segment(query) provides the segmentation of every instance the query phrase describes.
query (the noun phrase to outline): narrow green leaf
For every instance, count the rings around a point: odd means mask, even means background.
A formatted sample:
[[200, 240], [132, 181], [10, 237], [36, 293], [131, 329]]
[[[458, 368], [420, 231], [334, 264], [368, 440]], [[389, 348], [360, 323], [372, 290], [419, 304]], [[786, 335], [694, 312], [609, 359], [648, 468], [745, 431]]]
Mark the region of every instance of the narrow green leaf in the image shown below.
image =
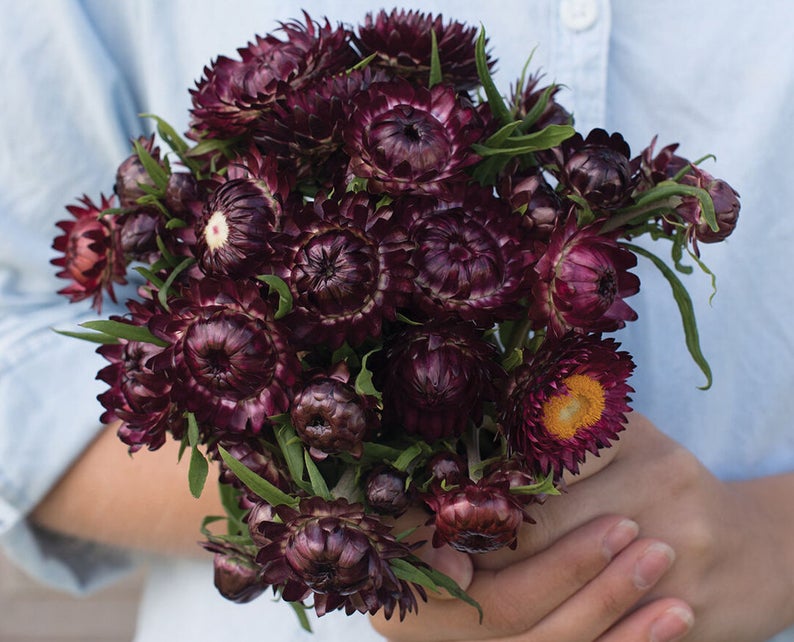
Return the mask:
[[253, 492], [258, 496], [273, 506], [277, 506], [285, 504], [293, 507], [298, 504], [298, 499], [285, 493], [268, 481], [262, 478], [236, 459], [222, 447], [218, 446], [219, 452], [223, 460], [232, 472]]
[[99, 332], [85, 332], [62, 330], [52, 328], [53, 331], [61, 335], [101, 344], [118, 344], [119, 340], [115, 337]]
[[226, 513], [226, 518], [228, 522], [228, 535], [236, 535], [242, 533], [247, 533], [247, 528], [243, 520], [246, 510], [240, 507], [240, 501], [241, 491], [233, 485], [220, 483], [218, 487], [222, 505]]
[[162, 289], [164, 284], [163, 280], [158, 277], [153, 270], [146, 268], [142, 266], [138, 266], [132, 269], [142, 276], [154, 286], [158, 289]]
[[436, 593], [440, 593], [441, 587], [453, 596], [467, 603], [476, 608], [480, 616], [480, 622], [482, 622], [483, 613], [479, 603], [472, 598], [453, 580], [448, 576], [434, 569], [416, 565], [404, 558], [395, 558], [388, 561], [396, 576], [400, 579], [420, 585]]
[[429, 87], [431, 88], [435, 85], [441, 83], [443, 78], [442, 73], [438, 47], [437, 37], [434, 29], [431, 29], [431, 59], [429, 77]]
[[260, 275], [255, 278], [264, 282], [268, 285], [270, 293], [276, 292], [279, 300], [278, 308], [274, 316], [275, 319], [281, 319], [292, 311], [293, 303], [293, 297], [288, 285], [283, 279], [275, 275]]
[[382, 393], [376, 389], [372, 380], [373, 374], [367, 367], [368, 358], [374, 353], [380, 351], [380, 346], [365, 354], [362, 360], [361, 369], [355, 380], [355, 389], [358, 394], [370, 396], [377, 398], [378, 400], [382, 400]]
[[165, 310], [169, 310], [168, 301], [168, 297], [171, 286], [180, 274], [195, 263], [195, 259], [191, 257], [187, 257], [173, 269], [167, 278], [162, 287], [158, 292], [158, 300], [160, 304]]
[[171, 218], [166, 222], [165, 227], [168, 230], [184, 228], [187, 227], [187, 223], [183, 219], [177, 218]]
[[187, 151], [190, 146], [181, 137], [171, 125], [157, 115], [149, 113], [144, 113], [139, 115], [142, 118], [149, 118], [155, 120], [159, 136], [176, 152], [183, 153]]
[[373, 461], [394, 461], [400, 456], [403, 451], [399, 449], [374, 442], [364, 442], [364, 458]]
[[685, 336], [685, 342], [691, 356], [706, 377], [706, 385], [699, 387], [705, 391], [712, 386], [712, 374], [711, 369], [701, 349], [698, 331], [692, 302], [686, 289], [674, 272], [662, 260], [642, 247], [627, 243], [621, 244], [637, 254], [650, 260], [667, 280], [670, 285], [680, 312]]
[[168, 175], [162, 167], [137, 139], [133, 143], [134, 150], [147, 173], [154, 183], [159, 189], [164, 191], [167, 187], [168, 181]]
[[111, 320], [97, 320], [84, 322], [79, 325], [88, 329], [97, 331], [116, 338], [145, 343], [148, 343], [162, 347], [168, 346], [168, 343], [156, 337], [144, 326], [139, 326], [127, 323]]
[[486, 36], [484, 28], [481, 28], [475, 46], [475, 60], [479, 78], [485, 92], [489, 107], [496, 120], [502, 125], [506, 125], [513, 121], [513, 117], [504, 100], [493, 81], [487, 62], [487, 55], [485, 49]]
[[200, 434], [199, 427], [196, 419], [194, 413], [188, 412], [186, 415], [188, 426], [187, 436], [188, 438], [188, 444], [191, 448], [195, 448], [199, 444]]
[[554, 474], [553, 471], [534, 484], [522, 486], [511, 487], [510, 492], [515, 494], [538, 495], [536, 494], [557, 495], [561, 494], [554, 481]]
[[420, 442], [416, 442], [402, 452], [398, 458], [393, 463], [394, 468], [399, 470], [405, 472], [413, 461], [422, 454], [423, 449]]
[[522, 131], [525, 131], [531, 127], [540, 117], [547, 106], [553, 92], [556, 90], [557, 86], [553, 84], [546, 88], [539, 98], [535, 103], [532, 108], [524, 117], [521, 122]]
[[308, 451], [304, 450], [304, 460], [314, 494], [328, 500], [332, 498], [326, 482], [319, 469], [311, 457]]
[[197, 447], [193, 446], [191, 454], [191, 458], [189, 463], [188, 478], [189, 486], [191, 494], [196, 498], [200, 497], [204, 487], [208, 474], [209, 467], [206, 459]]
[[521, 121], [513, 121], [503, 126], [496, 132], [482, 143], [487, 147], [494, 147], [494, 148], [502, 146], [505, 142], [521, 124]]
[[300, 602], [287, 602], [292, 608], [295, 613], [301, 627], [301, 628], [309, 633], [313, 633], [307, 614], [308, 607], [307, 607]]
[[347, 74], [349, 74], [353, 71], [361, 70], [367, 67], [372, 60], [374, 60], [378, 55], [377, 53], [373, 53], [368, 56], [346, 71]]
[[502, 361], [502, 366], [507, 372], [511, 372], [515, 368], [523, 363], [523, 349], [516, 347], [510, 353], [506, 355]]
[[304, 481], [305, 462], [304, 455], [304, 448], [291, 424], [287, 421], [276, 426], [274, 432], [279, 447], [284, 457], [290, 472], [290, 476], [295, 484], [307, 492], [311, 492], [311, 485]]

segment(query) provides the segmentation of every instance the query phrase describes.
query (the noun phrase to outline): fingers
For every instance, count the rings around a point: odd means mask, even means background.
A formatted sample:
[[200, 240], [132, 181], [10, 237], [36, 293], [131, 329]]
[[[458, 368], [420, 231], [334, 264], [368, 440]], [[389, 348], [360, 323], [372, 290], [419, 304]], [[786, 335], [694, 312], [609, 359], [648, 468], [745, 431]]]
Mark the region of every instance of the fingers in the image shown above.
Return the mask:
[[663, 598], [644, 606], [628, 616], [599, 638], [596, 642], [635, 642], [639, 641], [660, 642], [672, 642], [682, 639], [691, 629], [694, 623], [694, 615], [691, 608], [685, 603], [680, 600], [669, 598]]
[[[377, 617], [373, 618], [373, 627], [388, 639], [401, 642], [433, 641], [512, 636], [530, 629], [581, 590], [606, 568], [611, 560], [635, 540], [638, 530], [635, 523], [616, 516], [604, 516], [577, 529], [541, 553], [499, 571], [474, 571], [468, 592], [483, 607], [484, 617], [481, 625], [476, 609], [458, 600], [431, 600], [419, 606], [419, 615], [409, 615], [402, 623]], [[613, 620], [602, 626], [599, 634], [611, 624]]]

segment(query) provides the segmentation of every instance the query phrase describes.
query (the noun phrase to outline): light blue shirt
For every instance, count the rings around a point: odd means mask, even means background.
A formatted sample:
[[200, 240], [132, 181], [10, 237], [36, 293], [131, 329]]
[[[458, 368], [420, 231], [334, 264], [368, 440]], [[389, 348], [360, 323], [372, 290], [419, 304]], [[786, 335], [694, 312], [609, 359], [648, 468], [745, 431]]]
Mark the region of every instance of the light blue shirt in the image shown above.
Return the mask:
[[[641, 318], [618, 336], [637, 361], [635, 407], [691, 450], [721, 478], [743, 478], [794, 469], [794, 300], [789, 279], [794, 270], [794, 186], [791, 157], [794, 128], [794, 3], [770, 0], [762, 4], [725, 0], [658, 2], [627, 0], [506, 0], [491, 4], [462, 1], [401, 3], [486, 27], [498, 66], [497, 84], [504, 90], [517, 78], [529, 53], [536, 47], [532, 67], [567, 86], [558, 99], [575, 114], [580, 132], [596, 126], [622, 132], [636, 154], [658, 133], [660, 145], [681, 141], [680, 153], [693, 159], [714, 152], [719, 163], [704, 165], [742, 193], [742, 211], [737, 232], [724, 244], [703, 247], [703, 258], [718, 276], [718, 293], [709, 307], [710, 281], [700, 273], [684, 279], [695, 304], [704, 349], [716, 376], [711, 391], [697, 391], [704, 379], [687, 355], [678, 314], [665, 281], [641, 259], [642, 292], [630, 301]], [[5, 151], [0, 156], [0, 531], [4, 547], [19, 564], [41, 579], [72, 590], [84, 590], [112, 578], [132, 562], [127, 553], [58, 537], [30, 527], [25, 517], [97, 434], [100, 408], [94, 397], [104, 389], [92, 379], [104, 362], [89, 345], [54, 334], [49, 327], [69, 327], [94, 315], [87, 304], [70, 305], [53, 293], [62, 286], [49, 263], [55, 222], [68, 216], [63, 206], [85, 193], [94, 198], [111, 192], [116, 165], [129, 153], [129, 139], [150, 129], [136, 114], [154, 111], [184, 132], [190, 104], [188, 92], [211, 59], [220, 54], [232, 55], [256, 34], [274, 30], [276, 21], [300, 16], [303, 6], [314, 16], [355, 23], [378, 6], [359, 0], [325, 2], [182, 0], [5, 2], [0, 3], [0, 80], [0, 137]], [[176, 634], [196, 640], [259, 639], [261, 631], [278, 632], [281, 640], [303, 639], [285, 605], [272, 605], [265, 597], [247, 608], [225, 603], [213, 590], [208, 566], [160, 559], [144, 599], [138, 641], [173, 640]], [[355, 627], [361, 640], [374, 637], [363, 624], [330, 617], [319, 640], [348, 638]], [[217, 633], [220, 618], [228, 634]]]

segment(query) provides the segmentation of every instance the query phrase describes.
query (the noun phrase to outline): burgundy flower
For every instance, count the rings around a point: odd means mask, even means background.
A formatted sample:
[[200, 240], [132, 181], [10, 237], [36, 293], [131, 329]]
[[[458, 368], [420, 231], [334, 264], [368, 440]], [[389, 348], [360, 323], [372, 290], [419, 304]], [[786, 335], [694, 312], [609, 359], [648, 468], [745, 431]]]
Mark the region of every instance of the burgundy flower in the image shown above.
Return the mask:
[[408, 245], [402, 227], [390, 220], [391, 212], [385, 209], [375, 211], [374, 202], [366, 193], [341, 195], [338, 200], [321, 196], [292, 218], [284, 234], [283, 262], [276, 271], [287, 283], [293, 295], [293, 310], [289, 317], [295, 341], [302, 345], [326, 344], [335, 349], [347, 340], [352, 345], [358, 345], [368, 337], [379, 336], [383, 319], [395, 320], [397, 308], [405, 303], [413, 289], [412, 278], [414, 273], [408, 262]]
[[434, 524], [433, 547], [439, 547], [447, 544], [455, 549], [467, 553], [484, 553], [497, 550], [505, 546], [516, 548], [518, 528], [526, 518], [521, 502], [509, 492], [509, 486], [504, 482], [492, 482], [484, 479], [477, 483], [467, 480], [461, 485], [445, 491], [437, 487], [424, 499], [434, 514], [430, 523]]
[[484, 401], [493, 398], [495, 383], [504, 373], [496, 361], [496, 350], [482, 338], [481, 334], [473, 325], [464, 323], [446, 323], [412, 327], [392, 337], [386, 347], [386, 361], [383, 392], [384, 422], [396, 430], [414, 434], [429, 442], [442, 438], [461, 435], [471, 421], [478, 425], [482, 419]]
[[425, 467], [431, 481], [431, 485], [444, 485], [448, 486], [461, 485], [464, 480], [468, 478], [468, 469], [466, 463], [458, 454], [447, 451], [442, 451], [433, 455], [428, 461]]
[[213, 559], [214, 575], [214, 583], [220, 594], [225, 598], [239, 604], [248, 603], [261, 595], [269, 587], [260, 580], [260, 567], [248, 556], [238, 553], [224, 553], [216, 552]]
[[172, 399], [184, 410], [195, 413], [198, 422], [219, 431], [248, 432], [256, 435], [268, 421], [268, 417], [288, 411], [290, 394], [300, 368], [297, 358], [287, 341], [285, 328], [273, 319], [273, 311], [253, 283], [207, 278], [193, 282], [183, 297], [170, 302], [170, 313], [156, 314], [149, 323], [152, 333], [171, 344], [151, 362], [153, 370], [167, 372], [172, 384]]
[[698, 187], [707, 191], [713, 202], [718, 229], [713, 231], [704, 218], [700, 201], [694, 196], [683, 196], [679, 205], [675, 208], [677, 213], [687, 226], [688, 235], [694, 242], [713, 243], [722, 241], [732, 233], [737, 223], [740, 209], [739, 195], [728, 183], [720, 179], [716, 179], [707, 172], [694, 166], [680, 180], [680, 184]]
[[227, 181], [219, 186], [206, 203], [196, 229], [196, 253], [198, 264], [206, 274], [238, 278], [255, 276], [263, 271], [263, 267], [272, 256], [270, 240], [282, 211], [281, 202], [266, 181], [247, 178], [238, 178]]
[[199, 189], [196, 178], [191, 173], [183, 172], [175, 172], [169, 175], [164, 198], [166, 207], [175, 216], [181, 216], [192, 209], [195, 203], [200, 198]]
[[85, 206], [71, 205], [66, 208], [75, 220], [58, 221], [57, 225], [64, 233], [54, 239], [52, 248], [62, 255], [51, 260], [52, 264], [61, 268], [56, 276], [71, 280], [71, 284], [57, 292], [75, 302], [92, 297], [92, 307], [101, 313], [103, 289], [115, 303], [113, 284], [126, 284], [126, 265], [118, 227], [112, 216], [103, 216], [103, 212], [111, 207], [111, 201], [102, 196], [100, 206], [96, 205], [85, 195], [80, 201]]
[[378, 513], [396, 517], [401, 515], [407, 510], [411, 503], [411, 494], [408, 489], [408, 473], [386, 466], [379, 466], [370, 472], [366, 479], [365, 491], [366, 503], [368, 507]]
[[572, 193], [582, 198], [595, 210], [613, 210], [625, 204], [633, 188], [630, 161], [630, 149], [620, 133], [609, 134], [602, 129], [593, 129], [584, 140], [578, 133], [564, 143], [565, 160], [561, 180]]
[[353, 177], [368, 179], [367, 185], [370, 192], [397, 195], [404, 193], [439, 195], [448, 193], [452, 185], [466, 181], [468, 177], [464, 170], [479, 159], [469, 148], [480, 136], [480, 128], [475, 110], [456, 95], [455, 90], [439, 83], [431, 89], [413, 85], [402, 79], [388, 83], [373, 83], [368, 90], [359, 94], [354, 102], [354, 110], [345, 134], [346, 151], [351, 157], [348, 173]]
[[[535, 113], [535, 118], [531, 126], [527, 131], [539, 131], [550, 125], [569, 125], [573, 123], [573, 116], [554, 99], [562, 86], [556, 84], [539, 87], [543, 75], [538, 73], [529, 77], [523, 87], [516, 83], [512, 101], [515, 106], [515, 115], [517, 119], [524, 119], [530, 114]], [[545, 105], [540, 104], [545, 101]]]
[[305, 13], [306, 25], [294, 21], [281, 24], [280, 32], [286, 38], [280, 39], [275, 35], [257, 36], [254, 42], [238, 50], [240, 61], [221, 56], [204, 71], [204, 76], [191, 93], [193, 102], [192, 119], [192, 138], [231, 138], [249, 133], [250, 124], [273, 103], [282, 82], [294, 86], [301, 86], [315, 78], [341, 72], [355, 64], [356, 56], [349, 43], [349, 33], [343, 28], [333, 29], [326, 19], [324, 26], [313, 21]]
[[309, 380], [295, 395], [290, 412], [292, 424], [301, 440], [310, 447], [310, 454], [317, 459], [324, 459], [327, 455], [345, 452], [357, 458], [363, 454], [363, 439], [379, 429], [380, 421], [369, 400], [356, 392], [355, 388], [340, 377], [317, 375]]
[[538, 261], [535, 267], [537, 278], [533, 289], [535, 304], [529, 312], [542, 323], [547, 324], [551, 334], [561, 335], [572, 329], [579, 331], [612, 331], [624, 327], [626, 322], [637, 319], [636, 312], [623, 300], [639, 291], [639, 278], [627, 270], [636, 265], [636, 256], [612, 238], [599, 234], [599, 223], [578, 230], [573, 216], [565, 226], [557, 228], [552, 235], [547, 250]]
[[566, 212], [559, 196], [540, 173], [532, 173], [526, 176], [509, 173], [500, 182], [499, 191], [502, 198], [507, 200], [513, 210], [522, 214], [521, 221], [522, 225], [533, 239], [537, 239], [547, 242], [555, 226], [564, 222]]
[[[230, 433], [223, 436], [219, 444], [234, 458], [256, 474], [283, 491], [290, 492], [292, 488], [285, 463], [265, 447], [260, 439], [253, 439], [234, 433]], [[237, 488], [240, 492], [238, 504], [241, 508], [249, 510], [259, 503], [260, 499], [239, 480], [217, 453], [216, 444], [210, 444], [208, 451], [212, 452], [217, 460], [220, 469], [219, 482]]]
[[511, 450], [521, 456], [529, 467], [536, 467], [542, 475], [552, 471], [559, 478], [564, 468], [576, 474], [588, 451], [598, 455], [598, 449], [609, 445], [624, 428], [631, 387], [626, 383], [634, 367], [630, 354], [618, 350], [618, 344], [612, 339], [571, 334], [561, 339], [548, 339], [537, 353], [525, 358], [525, 363], [511, 372], [505, 401], [502, 405], [501, 423]]
[[[270, 584], [283, 587], [282, 596], [287, 601], [301, 601], [313, 597], [315, 612], [320, 615], [342, 608], [349, 614], [357, 612], [374, 614], [382, 609], [387, 620], [399, 606], [400, 619], [417, 608], [416, 598], [408, 582], [397, 578], [389, 563], [390, 559], [404, 559], [412, 553], [410, 548], [394, 539], [388, 526], [371, 516], [365, 514], [360, 504], [350, 504], [344, 499], [329, 501], [315, 497], [302, 500], [297, 510], [284, 505], [274, 508], [281, 522], [261, 522], [259, 528], [263, 536], [272, 542], [260, 550], [255, 560], [263, 567], [262, 579]], [[420, 586], [411, 585], [424, 600], [425, 594]]]
[[[431, 32], [435, 32], [444, 83], [455, 86], [459, 90], [470, 90], [476, 88], [479, 84], [475, 58], [475, 44], [477, 37], [477, 29], [455, 21], [444, 24], [443, 17], [418, 12], [394, 9], [391, 13], [381, 10], [374, 18], [370, 12], [358, 30], [358, 37], [354, 39], [363, 56], [376, 55], [369, 65], [387, 70], [418, 85], [428, 86], [431, 63]], [[487, 65], [492, 66], [493, 62], [489, 60]]]
[[510, 211], [506, 203], [494, 197], [488, 188], [470, 187], [459, 194], [454, 200], [412, 199], [405, 201], [409, 219], [409, 238], [414, 244], [411, 261], [417, 271], [418, 306], [433, 318], [449, 317], [473, 321], [482, 327], [489, 327], [495, 322], [520, 315], [522, 311], [519, 301], [529, 295], [531, 267], [536, 258], [533, 244], [521, 223], [521, 218]]

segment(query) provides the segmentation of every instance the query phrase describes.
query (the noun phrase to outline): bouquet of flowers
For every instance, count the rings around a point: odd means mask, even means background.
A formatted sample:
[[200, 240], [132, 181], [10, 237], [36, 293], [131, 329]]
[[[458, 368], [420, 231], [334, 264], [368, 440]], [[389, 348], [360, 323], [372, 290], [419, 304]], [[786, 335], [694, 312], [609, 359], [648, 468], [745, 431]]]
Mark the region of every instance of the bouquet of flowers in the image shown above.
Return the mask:
[[[620, 133], [575, 131], [572, 116], [557, 101], [559, 86], [526, 74], [503, 96], [495, 86], [486, 36], [475, 28], [427, 14], [396, 10], [368, 15], [357, 28], [306, 19], [282, 23], [277, 33], [257, 37], [233, 57], [218, 56], [192, 90], [191, 124], [185, 138], [154, 116], [159, 137], [138, 138], [118, 169], [113, 198], [81, 199], [54, 243], [61, 276], [71, 281], [61, 292], [74, 301], [90, 298], [99, 313], [103, 299], [133, 276], [141, 282], [125, 312], [63, 333], [93, 340], [108, 363], [97, 375], [109, 388], [99, 396], [105, 423], [118, 422], [118, 435], [132, 453], [177, 439], [190, 458], [189, 488], [200, 495], [212, 460], [217, 462], [227, 515], [208, 517], [202, 529], [215, 560], [216, 586], [226, 598], [245, 603], [270, 588], [297, 608], [310, 602], [319, 616], [335, 609], [405, 616], [429, 590], [445, 589], [476, 606], [451, 580], [416, 557], [417, 546], [448, 546], [474, 554], [516, 545], [518, 530], [545, 496], [559, 492], [565, 471], [575, 474], [587, 454], [609, 446], [626, 424], [633, 361], [608, 334], [637, 318], [626, 299], [638, 292], [637, 255], [652, 261], [668, 279], [681, 312], [688, 349], [710, 383], [711, 372], [700, 350], [690, 300], [677, 274], [692, 270], [684, 255], [709, 274], [698, 249], [731, 234], [740, 206], [734, 189], [676, 153], [675, 143], [657, 150], [654, 141], [634, 158]], [[641, 235], [671, 243], [671, 265], [632, 241]], [[434, 525], [432, 542], [410, 542], [411, 526]], [[394, 521], [413, 507], [413, 525]]]

